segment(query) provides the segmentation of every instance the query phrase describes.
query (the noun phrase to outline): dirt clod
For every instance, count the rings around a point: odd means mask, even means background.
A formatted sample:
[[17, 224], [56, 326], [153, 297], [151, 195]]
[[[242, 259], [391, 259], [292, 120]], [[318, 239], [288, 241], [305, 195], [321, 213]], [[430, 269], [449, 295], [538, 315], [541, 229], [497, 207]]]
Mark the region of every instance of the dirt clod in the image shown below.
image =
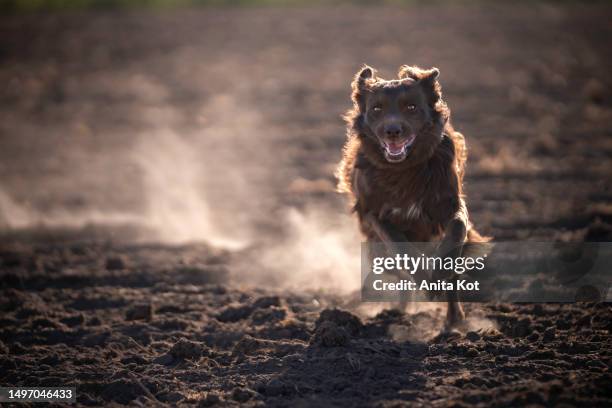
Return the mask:
[[539, 340], [540, 338], [540, 333], [537, 331], [535, 331], [526, 337], [527, 340], [531, 342], [535, 342]]
[[111, 334], [109, 330], [105, 330], [101, 331], [97, 331], [91, 334], [87, 335], [83, 338], [82, 343], [84, 346], [89, 347], [103, 346], [109, 338]]
[[253, 311], [253, 307], [248, 305], [242, 305], [238, 306], [229, 306], [224, 309], [217, 315], [217, 319], [222, 322], [236, 322], [245, 319], [249, 317]]
[[350, 340], [350, 334], [343, 326], [339, 326], [331, 321], [325, 321], [319, 324], [311, 340], [311, 344], [326, 347], [339, 347], [347, 345]]
[[126, 262], [124, 258], [120, 256], [114, 256], [106, 258], [105, 268], [110, 271], [122, 270], [126, 268]]
[[324, 322], [330, 322], [345, 329], [347, 333], [353, 336], [359, 334], [363, 327], [361, 320], [356, 316], [346, 311], [338, 309], [326, 309], [321, 312], [319, 317], [315, 323], [315, 328], [318, 329]]
[[472, 342], [475, 342], [481, 339], [481, 335], [477, 332], [473, 331], [470, 331], [465, 334], [466, 339], [467, 339]]
[[278, 296], [264, 296], [255, 300], [253, 304], [254, 309], [255, 308], [263, 308], [276, 307], [280, 307], [281, 305], [280, 297]]
[[256, 397], [257, 393], [254, 391], [250, 389], [242, 387], [238, 387], [233, 390], [231, 395], [233, 400], [243, 403], [248, 401]]
[[556, 336], [556, 328], [554, 327], [548, 327], [544, 332], [543, 337], [543, 341], [546, 342], [550, 342], [554, 340]]
[[172, 364], [175, 360], [175, 359], [172, 354], [168, 353], [162, 354], [164, 355], [159, 356], [152, 360], [153, 363], [163, 365], [168, 365]]
[[151, 304], [138, 304], [129, 308], [126, 312], [126, 320], [143, 320], [150, 321], [153, 316], [153, 308]]
[[263, 346], [262, 341], [253, 337], [249, 335], [246, 335], [235, 344], [233, 351], [236, 354], [244, 354], [248, 355], [253, 353], [258, 350]]
[[217, 405], [223, 403], [223, 398], [221, 394], [216, 392], [207, 392], [204, 397], [205, 398], [201, 399], [198, 405], [200, 407], [209, 407]]
[[265, 309], [259, 309], [254, 312], [251, 317], [253, 323], [258, 324], [262, 324], [276, 322], [281, 321], [285, 319], [287, 315], [287, 310], [283, 308], [273, 306]]
[[123, 379], [119, 379], [112, 382], [105, 387], [101, 394], [104, 399], [108, 401], [114, 401], [123, 404], [128, 404], [133, 400], [144, 394], [143, 390], [133, 381]]
[[188, 359], [195, 360], [210, 353], [209, 349], [204, 343], [197, 342], [182, 338], [174, 344], [168, 353], [177, 359]]

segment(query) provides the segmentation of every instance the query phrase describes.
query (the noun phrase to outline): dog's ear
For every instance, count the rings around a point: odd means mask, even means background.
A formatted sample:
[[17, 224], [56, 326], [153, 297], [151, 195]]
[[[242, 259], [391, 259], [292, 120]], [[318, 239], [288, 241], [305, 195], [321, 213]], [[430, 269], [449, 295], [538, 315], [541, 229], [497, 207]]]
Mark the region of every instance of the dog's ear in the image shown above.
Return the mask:
[[355, 79], [358, 83], [360, 82], [364, 82], [368, 79], [373, 78], [375, 73], [375, 69], [367, 65], [364, 65], [358, 72], [355, 77]]
[[398, 75], [399, 79], [411, 78], [417, 81], [428, 79], [429, 80], [436, 80], [439, 76], [440, 72], [439, 69], [434, 67], [428, 70], [422, 69], [416, 66], [402, 65], [399, 70]]
[[426, 93], [430, 106], [434, 107], [437, 102], [442, 98], [442, 93], [440, 83], [439, 85], [438, 79], [440, 72], [436, 67], [423, 71], [422, 76], [419, 81], [419, 84], [422, 86]]
[[418, 67], [405, 65], [400, 67], [398, 74], [399, 79], [403, 79], [410, 78], [416, 81], [424, 90], [427, 96], [429, 104], [433, 107], [442, 97], [441, 88], [438, 79], [440, 73], [439, 69], [434, 67], [428, 70], [424, 70]]
[[359, 108], [362, 112], [364, 109], [364, 101], [363, 95], [367, 90], [370, 82], [373, 81], [376, 73], [376, 70], [370, 66], [364, 65], [356, 74], [353, 81], [351, 85], [352, 89], [352, 100]]

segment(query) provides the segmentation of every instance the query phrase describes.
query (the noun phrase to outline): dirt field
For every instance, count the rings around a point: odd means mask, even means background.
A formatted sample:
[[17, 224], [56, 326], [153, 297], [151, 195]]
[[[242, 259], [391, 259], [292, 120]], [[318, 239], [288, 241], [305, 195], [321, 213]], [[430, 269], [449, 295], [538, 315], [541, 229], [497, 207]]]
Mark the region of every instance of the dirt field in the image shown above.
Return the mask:
[[349, 106], [349, 81], [363, 62], [380, 69], [382, 76], [391, 77], [402, 63], [437, 67], [455, 127], [466, 135], [470, 152], [466, 186], [471, 217], [480, 231], [501, 240], [563, 240], [612, 241], [612, 60], [610, 53], [612, 7], [529, 3], [518, 6], [439, 6], [400, 8], [258, 8], [76, 13], [0, 17], [0, 385], [39, 386], [75, 385], [80, 405], [121, 404], [315, 406], [612, 406], [612, 311], [609, 304], [467, 304], [469, 330], [457, 336], [440, 336], [444, 310], [425, 304], [405, 315], [355, 302], [359, 276], [359, 238], [343, 197], [334, 192], [334, 171], [345, 136], [341, 115]]

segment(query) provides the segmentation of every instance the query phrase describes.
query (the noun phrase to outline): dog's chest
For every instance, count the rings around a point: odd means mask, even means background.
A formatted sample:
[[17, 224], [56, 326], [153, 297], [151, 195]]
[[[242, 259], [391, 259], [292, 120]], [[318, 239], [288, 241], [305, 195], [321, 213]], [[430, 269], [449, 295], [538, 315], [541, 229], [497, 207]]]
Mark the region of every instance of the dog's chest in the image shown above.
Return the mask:
[[380, 219], [388, 219], [397, 223], [410, 222], [418, 221], [424, 218], [422, 203], [414, 202], [407, 205], [401, 206], [383, 205], [378, 213]]
[[400, 174], [396, 175], [378, 171], [374, 169], [368, 169], [362, 173], [361, 187], [359, 191], [359, 197], [363, 210], [377, 215], [379, 219], [388, 221], [405, 231], [410, 231], [421, 240], [428, 241], [439, 234], [450, 212], [444, 208], [448, 206], [443, 197], [448, 195], [449, 190], [445, 183], [436, 183], [432, 185], [431, 180], [421, 174]]
[[368, 187], [361, 198], [365, 201], [365, 206], [372, 212], [378, 215], [379, 219], [387, 219], [397, 224], [402, 223], [412, 223], [426, 220], [427, 216], [425, 208], [429, 203], [430, 199], [424, 195], [422, 186], [417, 185], [414, 180], [403, 178], [386, 177], [375, 173], [366, 174], [367, 179], [366, 182]]
[[385, 196], [381, 196], [381, 200], [376, 200], [372, 209], [379, 219], [388, 221], [399, 227], [413, 229], [416, 227], [421, 227], [429, 230], [431, 226], [432, 222], [425, 210], [424, 204], [416, 197], [410, 199], [406, 197], [403, 199], [395, 199], [391, 196], [386, 196], [388, 200], [384, 200]]

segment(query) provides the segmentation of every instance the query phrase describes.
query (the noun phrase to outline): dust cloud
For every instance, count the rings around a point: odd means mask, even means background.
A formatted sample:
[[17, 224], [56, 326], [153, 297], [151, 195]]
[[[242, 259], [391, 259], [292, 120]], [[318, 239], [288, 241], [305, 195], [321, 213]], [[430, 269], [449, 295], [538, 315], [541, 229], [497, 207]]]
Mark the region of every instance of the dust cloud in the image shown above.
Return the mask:
[[47, 212], [43, 212], [32, 209], [27, 203], [23, 204], [18, 202], [0, 186], [0, 231], [7, 231], [62, 228], [75, 229], [80, 229], [88, 226], [97, 225], [111, 226], [132, 225], [138, 223], [142, 220], [138, 215], [120, 212], [107, 211], [103, 211], [95, 209], [74, 213], [67, 209], [57, 209]]
[[260, 284], [271, 284], [289, 288], [294, 290], [317, 289], [339, 293], [349, 293], [358, 290], [360, 283], [360, 238], [349, 217], [331, 213], [321, 207], [311, 206], [302, 210], [292, 207], [286, 208], [281, 219], [286, 226], [286, 233], [282, 242], [267, 246], [256, 259], [260, 266], [258, 269], [267, 271], [263, 274], [249, 273], [250, 268], [244, 266], [244, 258], [239, 260], [244, 276]]
[[[58, 228], [80, 229], [99, 226], [130, 226], [139, 229], [138, 241], [152, 241], [172, 245], [203, 243], [228, 250], [234, 259], [236, 280], [246, 285], [273, 285], [289, 288], [323, 289], [342, 293], [356, 290], [359, 286], [359, 254], [360, 240], [355, 222], [342, 205], [330, 206], [329, 202], [344, 202], [332, 189], [322, 198], [313, 199], [308, 192], [287, 193], [293, 181], [310, 179], [294, 161], [302, 146], [292, 135], [268, 122], [258, 108], [244, 102], [246, 89], [211, 96], [189, 114], [180, 112], [161, 96], [134, 109], [134, 115], [143, 125], [123, 141], [105, 144], [105, 140], [121, 139], [106, 130], [96, 137], [94, 150], [72, 145], [81, 160], [63, 162], [68, 185], [73, 181], [74, 191], [65, 191], [65, 184], [48, 183], [50, 201], [36, 205], [36, 195], [15, 197], [5, 190], [0, 190], [0, 228], [4, 230], [35, 230]], [[85, 204], [73, 208], [63, 205], [63, 197], [76, 192]], [[129, 204], [115, 206], [106, 198], [110, 195]], [[149, 94], [146, 78], [139, 78], [143, 94]], [[98, 181], [102, 173], [111, 180], [105, 184]], [[169, 93], [157, 84], [157, 93], [163, 96]], [[94, 167], [97, 163], [102, 170], [84, 171], [87, 166]], [[320, 163], [320, 167], [333, 168], [334, 163]], [[337, 136], [343, 138], [341, 127]], [[333, 184], [330, 170], [329, 184]]]
[[142, 137], [133, 154], [133, 158], [143, 173], [145, 197], [145, 210], [141, 220], [142, 224], [156, 232], [157, 239], [164, 243], [177, 244], [193, 242], [206, 242], [212, 245], [230, 249], [243, 248], [246, 244], [246, 237], [233, 236], [223, 231], [216, 221], [216, 218], [207, 201], [207, 195], [199, 189], [204, 171], [202, 160], [188, 143], [169, 129], [161, 129]]

